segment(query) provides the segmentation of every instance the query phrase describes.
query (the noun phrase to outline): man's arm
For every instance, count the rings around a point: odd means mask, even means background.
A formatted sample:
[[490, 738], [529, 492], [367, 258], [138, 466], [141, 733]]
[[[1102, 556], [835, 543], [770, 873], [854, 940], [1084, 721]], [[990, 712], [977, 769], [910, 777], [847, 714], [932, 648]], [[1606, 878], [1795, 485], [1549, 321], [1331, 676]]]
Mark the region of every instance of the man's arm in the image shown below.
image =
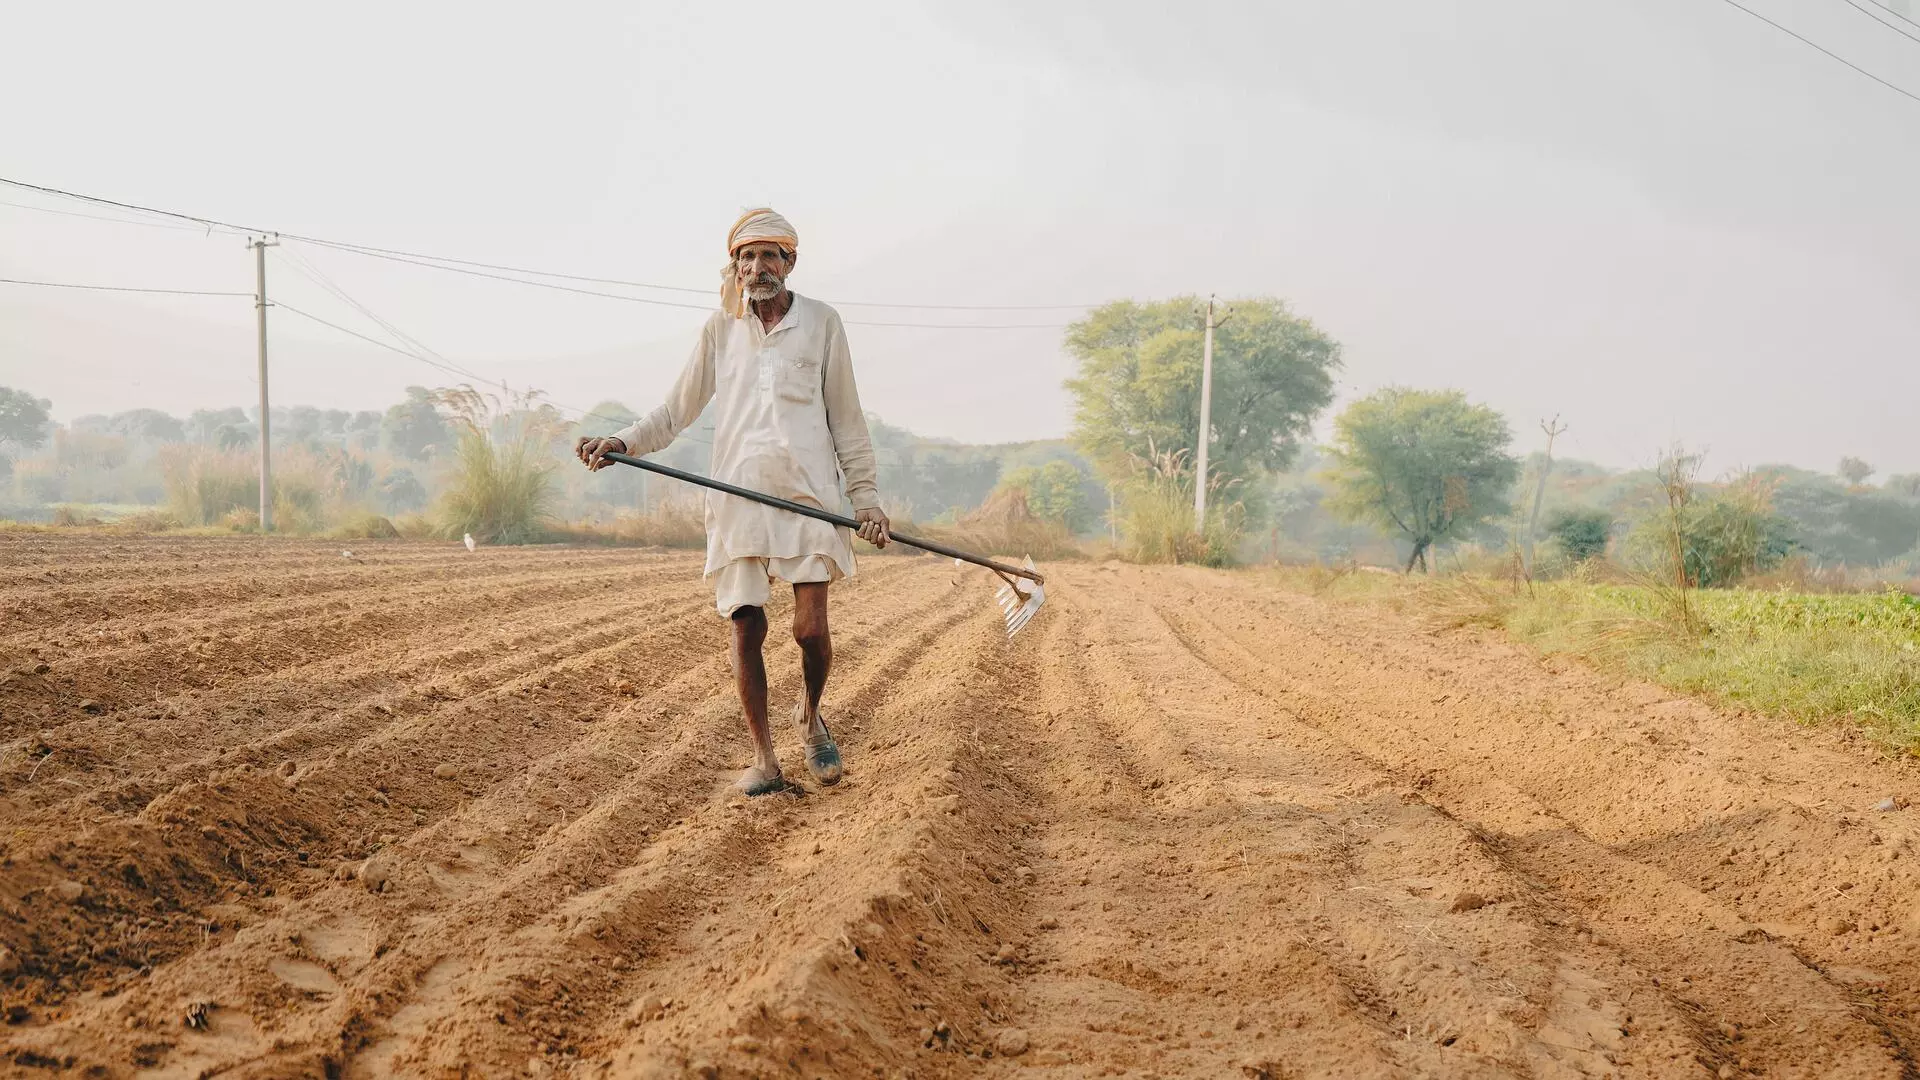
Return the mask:
[[716, 346], [711, 319], [704, 328], [691, 356], [662, 404], [645, 416], [611, 436], [600, 438], [583, 437], [576, 445], [576, 453], [591, 469], [596, 470], [608, 464], [602, 455], [610, 450], [641, 457], [664, 449], [699, 416], [715, 392], [714, 350]]
[[823, 391], [829, 429], [849, 498], [855, 509], [855, 517], [862, 525], [860, 537], [882, 548], [887, 544], [889, 523], [879, 504], [876, 466], [869, 429], [856, 387], [849, 348], [842, 323], [836, 312], [828, 321]]

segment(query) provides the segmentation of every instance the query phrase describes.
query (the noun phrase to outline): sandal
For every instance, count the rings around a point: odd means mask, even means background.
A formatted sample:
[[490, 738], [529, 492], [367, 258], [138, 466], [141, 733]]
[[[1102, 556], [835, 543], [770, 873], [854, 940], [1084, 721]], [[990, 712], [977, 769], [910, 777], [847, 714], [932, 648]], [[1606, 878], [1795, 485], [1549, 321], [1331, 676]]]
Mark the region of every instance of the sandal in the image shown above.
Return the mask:
[[[807, 736], [805, 740], [807, 768], [815, 780], [825, 787], [839, 783], [843, 775], [843, 763], [837, 746], [821, 717], [821, 734]], [[804, 701], [795, 712], [804, 711]]]
[[747, 797], [754, 797], [791, 792], [799, 795], [803, 790], [780, 774], [770, 778], [750, 778], [744, 775], [736, 785], [737, 789]]

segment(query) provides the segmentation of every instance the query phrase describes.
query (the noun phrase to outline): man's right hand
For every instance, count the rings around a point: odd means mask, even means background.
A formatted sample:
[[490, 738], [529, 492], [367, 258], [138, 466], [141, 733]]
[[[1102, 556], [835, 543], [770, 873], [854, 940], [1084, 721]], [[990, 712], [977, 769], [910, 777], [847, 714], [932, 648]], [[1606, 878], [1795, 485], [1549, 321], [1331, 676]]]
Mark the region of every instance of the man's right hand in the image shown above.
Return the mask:
[[576, 456], [593, 472], [613, 463], [603, 456], [610, 452], [627, 453], [627, 447], [621, 439], [613, 437], [587, 437], [583, 436], [576, 441]]

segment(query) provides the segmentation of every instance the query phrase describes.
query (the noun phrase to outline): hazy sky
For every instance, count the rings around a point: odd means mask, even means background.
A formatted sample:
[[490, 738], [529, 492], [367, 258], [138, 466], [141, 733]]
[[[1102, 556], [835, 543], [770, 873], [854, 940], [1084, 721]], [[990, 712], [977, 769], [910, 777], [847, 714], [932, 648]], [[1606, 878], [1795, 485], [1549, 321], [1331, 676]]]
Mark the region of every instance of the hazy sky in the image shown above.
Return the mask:
[[[275, 229], [440, 255], [704, 289], [716, 282], [725, 228], [744, 206], [774, 204], [802, 233], [796, 289], [828, 300], [904, 304], [1074, 304], [1187, 292], [1283, 295], [1346, 345], [1342, 401], [1388, 383], [1458, 387], [1508, 413], [1524, 450], [1539, 445], [1538, 419], [1557, 413], [1570, 425], [1563, 452], [1616, 465], [1643, 464], [1673, 438], [1709, 448], [1714, 469], [1781, 460], [1823, 469], [1854, 453], [1890, 471], [1920, 470], [1920, 107], [1719, 0], [1383, 0], [1379, 2], [934, 4], [40, 4], [10, 8], [0, 40], [0, 175]], [[289, 243], [269, 264], [274, 297], [375, 337], [384, 331], [296, 270], [296, 255], [376, 314], [462, 366], [580, 407], [608, 397], [649, 408], [683, 361], [701, 312], [532, 289]], [[145, 405], [181, 412], [253, 399], [252, 303], [244, 298], [133, 297], [0, 286], [0, 381], [52, 398], [59, 418]], [[855, 361], [867, 408], [921, 432], [979, 441], [1062, 435], [1071, 421], [1059, 327], [1077, 312], [902, 309], [841, 304], [850, 321], [1033, 325], [1009, 331], [852, 326]], [[0, 205], [0, 278], [251, 291], [253, 260], [237, 236], [99, 222]], [[434, 369], [278, 312], [273, 322], [275, 401], [347, 408], [383, 408], [408, 384], [453, 381]], [[1884, 77], [1920, 94], [1920, 46], [1837, 0], [1742, 0]], [[0, 186], [0, 202], [101, 212]], [[660, 301], [706, 303], [700, 294], [650, 292]]]

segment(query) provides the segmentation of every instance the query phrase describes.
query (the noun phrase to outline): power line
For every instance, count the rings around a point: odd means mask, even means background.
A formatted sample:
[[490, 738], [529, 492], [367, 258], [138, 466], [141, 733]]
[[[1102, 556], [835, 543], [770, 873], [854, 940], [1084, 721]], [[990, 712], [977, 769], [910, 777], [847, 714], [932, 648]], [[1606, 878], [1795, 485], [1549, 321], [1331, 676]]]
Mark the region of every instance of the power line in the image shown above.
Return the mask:
[[[240, 234], [263, 233], [373, 257], [523, 284], [653, 305], [712, 310], [712, 305], [685, 304], [567, 287], [554, 284], [479, 272], [486, 270], [575, 281], [700, 294], [714, 291], [709, 289], [663, 285], [538, 270], [416, 253], [240, 225], [222, 220], [116, 200], [0, 177], [0, 183], [59, 197], [192, 222], [209, 230], [220, 229]], [[1087, 304], [1037, 305], [977, 305], [901, 304], [828, 299], [824, 302], [843, 306], [899, 309], [996, 311], [1003, 310], [1084, 310], [1098, 305]], [[939, 329], [999, 330], [1018, 329], [1060, 329], [1066, 324], [946, 324], [844, 320], [853, 325]]]
[[1874, 11], [1863, 5], [1856, 0], [1842, 0], [1847, 4], [1875, 22], [1913, 41], [1920, 42], [1920, 37], [1882, 18]]
[[1905, 89], [1867, 70], [1779, 23], [1746, 7], [1737, 0], [1722, 0], [1727, 4], [1767, 24], [1878, 83], [1916, 102], [1920, 102], [1920, 95]]
[[1902, 21], [1915, 26], [1920, 26], [1920, 22], [1917, 22], [1900, 11], [1889, 8], [1881, 8], [1887, 13]]
[[[377, 347], [417, 361], [448, 373], [460, 376], [490, 387], [497, 387], [511, 394], [513, 389], [506, 383], [488, 379], [458, 366], [435, 353], [431, 357], [390, 343], [322, 318], [281, 301], [275, 301], [274, 306]], [[624, 418], [605, 416], [548, 398], [548, 402], [561, 410], [577, 414], [582, 419], [591, 418], [613, 423], [621, 422]], [[342, 298], [385, 327], [385, 321], [362, 308], [348, 297]], [[697, 443], [711, 445], [709, 441], [684, 433], [681, 437]], [[390, 331], [407, 340], [412, 340], [402, 333], [389, 327]]]
[[243, 297], [252, 298], [255, 294], [248, 292], [234, 292], [117, 286], [0, 278], [0, 284], [8, 284], [94, 291], [222, 297]]
[[168, 222], [143, 221], [126, 218], [92, 214], [0, 200], [0, 206], [5, 206], [44, 213], [106, 222], [124, 225], [182, 231], [201, 232], [202, 230], [191, 225]]
[[[582, 295], [650, 305], [712, 312], [714, 305], [685, 303], [613, 293], [475, 269], [467, 265], [448, 265], [422, 258], [280, 233], [282, 239], [292, 239], [363, 256], [488, 279]], [[1027, 329], [1061, 329], [1067, 324], [946, 324], [903, 322], [885, 322], [848, 319], [843, 321], [849, 325], [938, 329], [992, 330]], [[574, 280], [605, 280], [601, 279], [581, 279], [576, 276]]]

